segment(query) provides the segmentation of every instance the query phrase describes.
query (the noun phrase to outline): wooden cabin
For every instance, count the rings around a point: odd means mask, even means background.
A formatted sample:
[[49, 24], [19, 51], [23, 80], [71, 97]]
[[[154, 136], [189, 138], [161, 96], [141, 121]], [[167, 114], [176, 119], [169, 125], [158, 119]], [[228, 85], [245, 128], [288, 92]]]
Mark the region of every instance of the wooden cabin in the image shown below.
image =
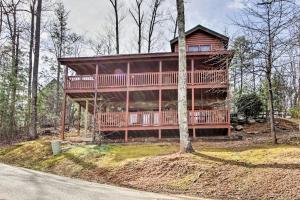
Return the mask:
[[[139, 54], [68, 58], [60, 58], [59, 62], [65, 66], [64, 99], [62, 118], [62, 130], [64, 130], [66, 110], [66, 102], [68, 98], [77, 103], [85, 110], [84, 129], [88, 132], [88, 119], [92, 116], [94, 134], [100, 133], [105, 138], [122, 140], [126, 142], [141, 137], [161, 138], [179, 137], [179, 130], [177, 108], [178, 64], [178, 38], [171, 40], [171, 52]], [[232, 51], [227, 50], [229, 38], [199, 25], [186, 32], [188, 104], [188, 118], [189, 130], [191, 138], [214, 135], [230, 135], [230, 117], [228, 67], [233, 55]], [[62, 131], [62, 137], [64, 137], [64, 131]]]

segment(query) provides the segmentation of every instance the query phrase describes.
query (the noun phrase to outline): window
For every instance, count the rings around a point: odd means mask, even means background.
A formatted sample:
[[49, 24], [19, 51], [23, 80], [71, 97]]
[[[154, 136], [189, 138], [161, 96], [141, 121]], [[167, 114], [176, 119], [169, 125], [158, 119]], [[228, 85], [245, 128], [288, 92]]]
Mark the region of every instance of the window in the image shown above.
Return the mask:
[[188, 46], [188, 52], [200, 52], [207, 51], [211, 51], [211, 46], [209, 45], [195, 45], [191, 46]]
[[189, 46], [188, 48], [188, 52], [198, 52], [199, 50], [199, 46], [198, 45], [196, 46]]
[[211, 46], [207, 45], [200, 45], [199, 47], [199, 51], [211, 51]]

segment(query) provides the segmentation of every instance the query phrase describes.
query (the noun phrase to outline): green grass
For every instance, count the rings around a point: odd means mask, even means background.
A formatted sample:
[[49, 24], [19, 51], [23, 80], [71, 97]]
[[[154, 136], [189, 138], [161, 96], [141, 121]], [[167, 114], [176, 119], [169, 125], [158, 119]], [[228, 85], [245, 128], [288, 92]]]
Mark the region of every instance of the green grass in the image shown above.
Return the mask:
[[242, 162], [248, 165], [272, 164], [300, 163], [297, 155], [300, 155], [300, 148], [296, 146], [290, 145], [285, 145], [277, 145], [276, 146], [270, 145], [266, 145], [257, 147], [239, 148], [204, 148], [197, 152], [200, 154], [202, 154], [218, 162], [228, 162], [233, 161]]
[[70, 149], [58, 155], [54, 156], [52, 154], [50, 145], [50, 141], [42, 139], [29, 142], [24, 142], [14, 146], [0, 148], [0, 162], [2, 162], [19, 166], [43, 171], [47, 171], [75, 175], [86, 169], [90, 169], [98, 167], [113, 167], [120, 166], [134, 160], [142, 159], [149, 156], [156, 156], [174, 153], [179, 150], [178, 149], [177, 145], [166, 144], [140, 145], [123, 145], [119, 144], [98, 146], [94, 145], [81, 145], [69, 147]]
[[[56, 156], [52, 155], [50, 144], [50, 140], [45, 138], [34, 141], [26, 142], [11, 146], [0, 148], [0, 162], [38, 170], [51, 172], [65, 175], [76, 176], [83, 170], [99, 168], [109, 169], [122, 166], [133, 161], [141, 161], [148, 157], [154, 157], [171, 154], [178, 152], [179, 148], [178, 144], [172, 143], [149, 144], [129, 145], [115, 144], [98, 146], [94, 145], [90, 145], [64, 146], [70, 149]], [[234, 163], [252, 166], [263, 164], [292, 164], [299, 163], [300, 147], [289, 145], [276, 145], [278, 146], [267, 145], [256, 147], [224, 148], [225, 147], [209, 147], [199, 144], [194, 155], [188, 157], [198, 159], [199, 164], [211, 165], [223, 163]], [[178, 185], [186, 185], [185, 183], [192, 179], [190, 176], [177, 181]], [[170, 184], [172, 185], [176, 184], [176, 182]]]

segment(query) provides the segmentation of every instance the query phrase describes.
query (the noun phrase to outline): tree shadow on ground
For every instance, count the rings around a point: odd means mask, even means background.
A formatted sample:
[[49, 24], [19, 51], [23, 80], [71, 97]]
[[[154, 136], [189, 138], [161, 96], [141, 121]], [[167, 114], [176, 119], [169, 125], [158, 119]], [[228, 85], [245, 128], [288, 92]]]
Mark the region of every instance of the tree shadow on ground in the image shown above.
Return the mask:
[[218, 162], [220, 162], [224, 164], [239, 166], [249, 168], [268, 168], [287, 169], [292, 169], [299, 170], [300, 168], [300, 164], [291, 164], [293, 163], [287, 164], [274, 163], [258, 164], [254, 164], [246, 162], [233, 160], [228, 160], [212, 156], [207, 155], [202, 153], [196, 152], [194, 152], [193, 155], [200, 157], [207, 160]]
[[231, 147], [218, 147], [212, 146], [204, 147], [199, 147], [199, 150], [205, 150], [205, 152], [241, 152], [251, 150], [266, 150], [282, 148], [287, 147], [299, 148], [300, 150], [300, 146], [298, 145], [297, 145], [285, 143], [276, 145], [268, 144], [258, 144], [241, 146]]

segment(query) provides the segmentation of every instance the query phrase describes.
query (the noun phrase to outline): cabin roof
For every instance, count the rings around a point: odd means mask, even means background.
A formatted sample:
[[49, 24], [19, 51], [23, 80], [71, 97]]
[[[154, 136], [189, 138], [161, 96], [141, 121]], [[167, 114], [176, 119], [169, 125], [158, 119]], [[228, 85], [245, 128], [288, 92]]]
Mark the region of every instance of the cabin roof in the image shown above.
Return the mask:
[[[191, 29], [186, 32], [185, 33], [186, 37], [187, 37], [192, 34], [200, 30], [208, 34], [218, 38], [222, 40], [224, 43], [225, 41], [226, 46], [228, 45], [229, 39], [228, 37], [212, 30], [205, 27], [201, 25], [199, 25], [195, 26], [195, 27]], [[178, 37], [175, 38], [170, 41], [171, 46], [178, 42]]]

